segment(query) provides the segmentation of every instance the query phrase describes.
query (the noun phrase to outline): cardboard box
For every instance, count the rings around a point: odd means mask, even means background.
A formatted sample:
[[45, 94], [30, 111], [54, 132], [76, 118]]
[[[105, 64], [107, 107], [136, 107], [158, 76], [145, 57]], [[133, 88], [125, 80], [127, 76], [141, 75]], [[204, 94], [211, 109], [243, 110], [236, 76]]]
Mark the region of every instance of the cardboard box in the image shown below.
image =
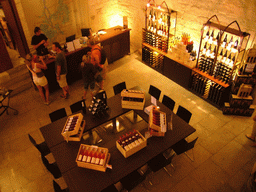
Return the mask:
[[[105, 172], [107, 167], [107, 165], [110, 159], [110, 154], [108, 153], [108, 149], [106, 148], [99, 147], [97, 146], [81, 144], [77, 155], [76, 162], [79, 168], [80, 167], [81, 167], [95, 170]], [[79, 156], [81, 151], [85, 146], [89, 151], [92, 150], [99, 152], [104, 151], [105, 156], [103, 162], [103, 164], [102, 165], [90, 163], [85, 162], [81, 161], [78, 160]]]
[[146, 141], [145, 137], [143, 137], [139, 131], [137, 131], [138, 133], [141, 137], [143, 141], [143, 142], [138, 145], [127, 151], [117, 142], [119, 141], [116, 141], [116, 145], [117, 149], [121, 152], [124, 157], [126, 158], [132, 155], [142, 149], [146, 147], [147, 145], [147, 139]]
[[133, 90], [128, 90], [124, 89], [121, 93], [122, 101], [121, 100], [122, 106], [122, 108], [133, 109], [138, 110], [142, 110], [144, 109], [145, 99], [145, 93], [143, 91]]

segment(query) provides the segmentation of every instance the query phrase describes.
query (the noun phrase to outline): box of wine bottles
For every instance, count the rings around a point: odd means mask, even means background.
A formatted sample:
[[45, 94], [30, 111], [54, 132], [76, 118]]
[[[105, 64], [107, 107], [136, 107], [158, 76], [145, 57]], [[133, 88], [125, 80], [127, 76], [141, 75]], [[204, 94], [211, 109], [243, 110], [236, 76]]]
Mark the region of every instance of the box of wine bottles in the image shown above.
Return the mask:
[[121, 99], [122, 107], [123, 108], [139, 110], [143, 110], [145, 102], [145, 93], [143, 91], [135, 90], [128, 90], [124, 89], [121, 93], [122, 101]]
[[139, 131], [135, 130], [133, 132], [127, 133], [122, 136], [116, 141], [116, 145], [117, 149], [121, 152], [124, 157], [126, 158], [130, 156], [139, 151], [147, 146], [147, 141]]
[[81, 167], [95, 170], [105, 172], [106, 170], [109, 165], [108, 164], [110, 157], [110, 153], [108, 153], [108, 148], [104, 148], [92, 145], [81, 144], [77, 155], [76, 162], [79, 168], [80, 167]]
[[166, 115], [167, 114], [163, 112], [158, 110], [156, 107], [153, 107], [150, 112], [149, 117], [149, 129], [151, 134], [155, 136], [164, 136], [164, 135], [167, 130]]
[[82, 113], [77, 113], [79, 114], [72, 115], [68, 117], [63, 129], [61, 133], [65, 140], [66, 139], [70, 137], [70, 136], [82, 134], [80, 133], [83, 132], [83, 129], [82, 131], [80, 130], [84, 128], [85, 122], [83, 122], [83, 117]]

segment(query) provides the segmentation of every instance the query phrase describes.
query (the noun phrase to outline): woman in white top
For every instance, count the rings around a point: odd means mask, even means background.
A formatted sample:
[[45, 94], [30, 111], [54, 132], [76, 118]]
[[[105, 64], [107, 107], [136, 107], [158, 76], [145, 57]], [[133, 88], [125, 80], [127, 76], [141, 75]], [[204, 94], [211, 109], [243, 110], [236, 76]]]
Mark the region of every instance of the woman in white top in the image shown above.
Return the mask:
[[[39, 91], [40, 95], [44, 101], [45, 105], [49, 105], [49, 91], [48, 82], [42, 70], [40, 69], [47, 69], [47, 67], [43, 59], [44, 58], [40, 56], [39, 59], [41, 62], [40, 64], [37, 60], [37, 56], [35, 55], [31, 56], [29, 53], [26, 57], [26, 60], [30, 62], [28, 64], [27, 62], [27, 67], [30, 71], [32, 74], [34, 84], [36, 85]], [[45, 93], [44, 95], [43, 88], [45, 89]]]

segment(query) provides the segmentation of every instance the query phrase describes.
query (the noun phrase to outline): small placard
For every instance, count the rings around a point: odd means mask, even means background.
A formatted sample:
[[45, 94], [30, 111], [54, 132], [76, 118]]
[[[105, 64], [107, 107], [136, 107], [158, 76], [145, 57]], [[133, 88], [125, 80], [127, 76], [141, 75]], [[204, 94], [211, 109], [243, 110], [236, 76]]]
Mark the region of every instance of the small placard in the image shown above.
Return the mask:
[[75, 50], [73, 42], [67, 42], [66, 45], [67, 43], [67, 48], [68, 52], [71, 52]]
[[157, 101], [155, 97], [151, 96], [151, 103], [156, 106], [157, 106]]

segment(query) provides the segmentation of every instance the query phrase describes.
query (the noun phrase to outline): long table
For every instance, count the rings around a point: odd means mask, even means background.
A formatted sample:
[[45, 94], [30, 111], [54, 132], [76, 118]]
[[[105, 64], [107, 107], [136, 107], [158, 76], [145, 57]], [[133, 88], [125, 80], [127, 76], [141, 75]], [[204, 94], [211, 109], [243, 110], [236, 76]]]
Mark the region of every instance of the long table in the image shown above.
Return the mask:
[[[115, 143], [119, 136], [125, 133], [113, 134], [112, 139], [107, 142], [100, 143], [99, 146], [108, 148], [111, 155], [109, 164], [113, 166], [112, 170], [107, 169], [107, 171], [103, 172], [77, 167], [76, 158], [80, 144], [85, 142], [82, 140], [79, 142], [71, 142], [67, 143], [60, 134], [67, 118], [61, 119], [51, 124], [45, 126], [40, 129], [55, 159], [70, 190], [71, 191], [100, 191], [109, 186], [115, 183], [133, 171], [138, 169], [144, 165], [154, 157], [163, 152], [179, 141], [185, 138], [194, 132], [196, 130], [180, 118], [160, 102], [157, 102], [161, 110], [167, 113], [167, 122], [169, 122], [171, 114], [173, 115], [172, 122], [172, 130], [167, 131], [164, 137], [152, 137], [147, 140], [147, 147], [127, 158], [124, 158], [122, 154], [118, 150]], [[102, 118], [96, 118], [87, 112], [84, 118], [86, 121], [85, 131], [90, 130], [102, 124], [130, 111], [129, 109], [122, 109], [121, 104], [121, 95], [119, 94], [108, 99], [108, 105], [110, 109], [107, 116]], [[135, 113], [142, 117], [145, 122], [145, 127], [138, 127], [140, 132], [144, 134], [145, 130], [147, 129], [148, 115], [141, 110], [134, 110]], [[150, 105], [150, 95], [146, 94], [145, 106]]]

